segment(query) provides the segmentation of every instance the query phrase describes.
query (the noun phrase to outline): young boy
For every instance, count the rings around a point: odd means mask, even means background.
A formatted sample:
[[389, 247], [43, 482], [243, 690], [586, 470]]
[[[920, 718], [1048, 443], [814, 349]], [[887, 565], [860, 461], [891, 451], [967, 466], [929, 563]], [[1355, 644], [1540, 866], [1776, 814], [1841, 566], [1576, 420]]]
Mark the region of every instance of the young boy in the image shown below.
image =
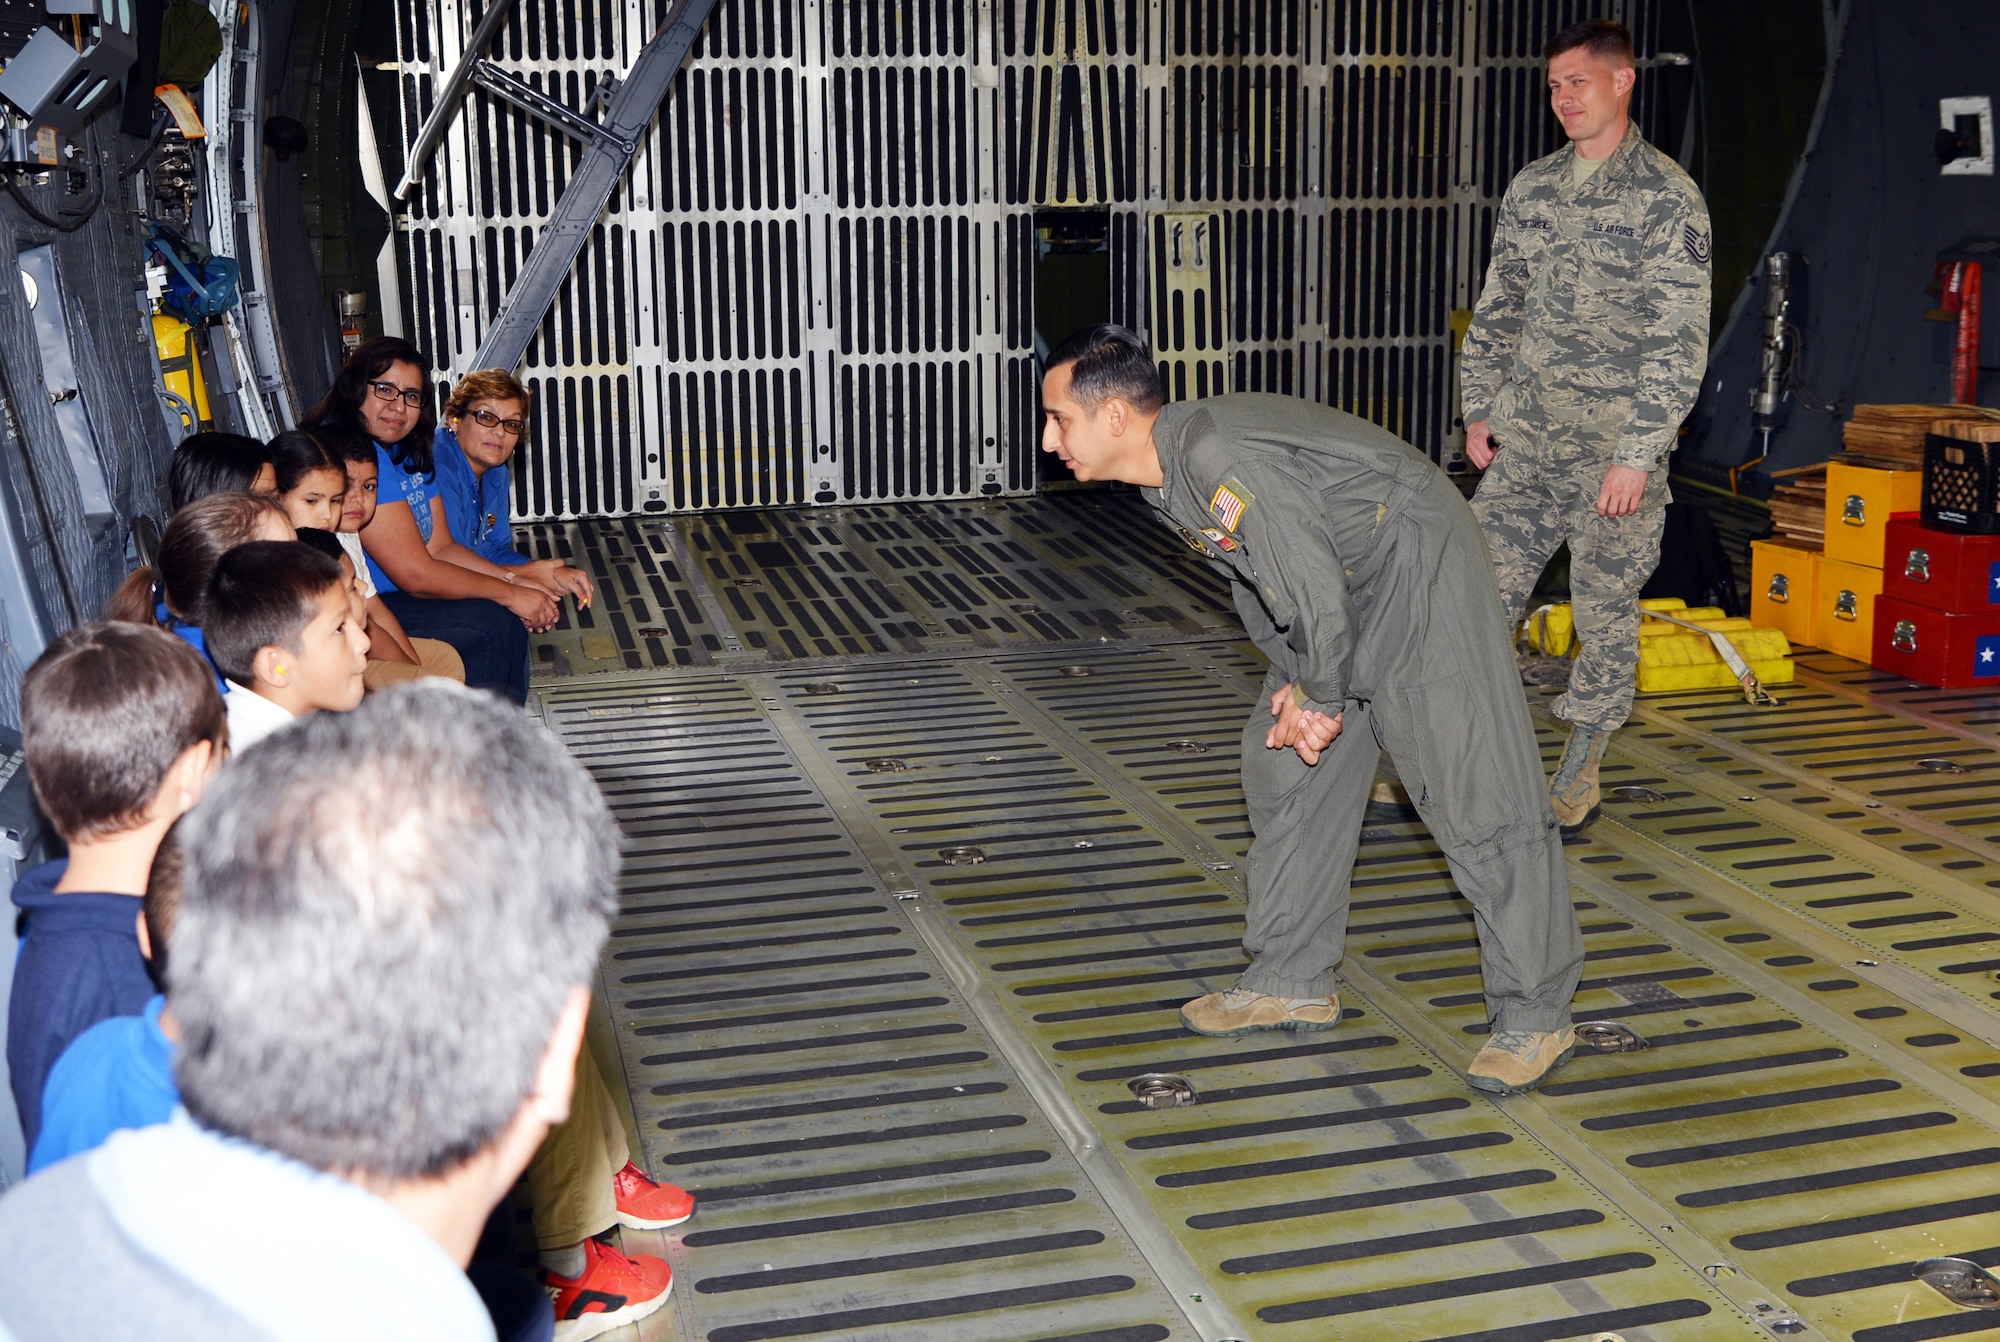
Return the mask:
[[295, 542], [252, 542], [229, 551], [218, 563], [207, 590], [204, 632], [212, 661], [233, 684], [226, 701], [231, 741], [240, 752], [299, 718], [322, 710], [351, 711], [361, 700], [369, 639], [353, 618], [348, 585], [339, 564], [308, 546]]
[[36, 800], [69, 847], [69, 857], [23, 873], [12, 892], [24, 930], [10, 999], [7, 1050], [11, 1086], [30, 1151], [40, 1135], [42, 1098], [49, 1071], [75, 1038], [105, 1017], [140, 1014], [155, 993], [135, 932], [155, 853], [170, 826], [197, 801], [225, 751], [227, 717], [210, 668], [188, 643], [156, 628], [108, 622], [81, 626], [56, 638], [26, 675], [20, 692], [24, 748]]
[[66, 1049], [49, 1074], [42, 1101], [41, 1131], [28, 1159], [28, 1173], [97, 1147], [115, 1131], [165, 1123], [180, 1100], [171, 1062], [179, 1031], [165, 1000], [167, 947], [180, 902], [182, 864], [176, 829], [168, 831], [154, 861], [136, 930], [139, 946], [157, 990], [140, 1015], [111, 1017], [91, 1026]]
[[455, 648], [440, 640], [409, 637], [393, 613], [376, 593], [358, 533], [373, 519], [377, 503], [379, 465], [374, 444], [358, 433], [324, 425], [314, 432], [345, 465], [347, 489], [336, 535], [351, 564], [366, 608], [367, 626], [375, 643], [366, 677], [368, 689], [379, 690], [423, 676], [436, 676], [465, 683], [464, 662]]

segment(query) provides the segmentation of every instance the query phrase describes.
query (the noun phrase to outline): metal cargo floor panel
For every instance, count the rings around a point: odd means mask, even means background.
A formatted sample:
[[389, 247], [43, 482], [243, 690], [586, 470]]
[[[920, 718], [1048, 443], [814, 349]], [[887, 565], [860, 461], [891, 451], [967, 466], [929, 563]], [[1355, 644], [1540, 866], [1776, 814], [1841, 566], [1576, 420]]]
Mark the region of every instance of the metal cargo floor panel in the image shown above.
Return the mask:
[[[1485, 1031], [1473, 918], [1420, 824], [1371, 827], [1360, 850], [1339, 1030], [1207, 1040], [1179, 1027], [1178, 1004], [1239, 972], [1247, 830], [1235, 754], [1263, 663], [1248, 644], [1211, 635], [1200, 568], [1168, 553], [1133, 581], [1192, 595], [1149, 626], [1083, 640], [1019, 637], [798, 660], [738, 642], [711, 668], [542, 680], [550, 720], [610, 789], [633, 846], [605, 981], [653, 1171], [704, 1196], [674, 1246], [677, 1323], [688, 1338], [831, 1337], [1472, 1339], [1822, 1337], [1878, 1342], [2000, 1334], [2000, 1316], [1957, 1308], [1911, 1276], [1910, 1264], [1944, 1252], [2000, 1264], [2000, 1026], [1991, 971], [1960, 967], [1993, 955], [1995, 854], [1806, 779], [1751, 738], [1784, 731], [1787, 706], [1729, 736], [1676, 716], [1733, 713], [1725, 697], [1648, 700], [1606, 765], [1607, 816], [1567, 852], [1588, 955], [1577, 1018], [1627, 1026], [1646, 1048], [1581, 1055], [1539, 1094], [1492, 1102], [1457, 1075]], [[1201, 1093], [1195, 1107], [1147, 1110], [1125, 1083], [1152, 1070], [1183, 1074]], [[828, 544], [815, 514], [756, 523], [789, 546]], [[694, 609], [711, 610], [733, 566], [683, 569]], [[845, 522], [840, 563], [880, 571], [879, 551]], [[1016, 535], [1037, 536], [1035, 502], [1009, 501]], [[933, 523], [958, 527], [983, 505], [949, 505]], [[1537, 719], [1547, 755], [1560, 749], [1559, 724]]]

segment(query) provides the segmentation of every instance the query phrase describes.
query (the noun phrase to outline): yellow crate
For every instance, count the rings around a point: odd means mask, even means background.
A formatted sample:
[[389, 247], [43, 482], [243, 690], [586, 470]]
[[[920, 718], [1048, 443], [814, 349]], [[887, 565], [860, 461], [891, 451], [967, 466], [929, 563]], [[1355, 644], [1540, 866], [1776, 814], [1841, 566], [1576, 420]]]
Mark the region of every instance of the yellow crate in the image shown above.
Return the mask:
[[[1648, 694], [1703, 689], [1730, 689], [1739, 686], [1736, 678], [1726, 665], [1718, 661], [1713, 663], [1648, 667], [1643, 664], [1638, 668], [1636, 687], [1639, 692]], [[1761, 684], [1768, 686], [1788, 683], [1795, 679], [1794, 664], [1791, 658], [1748, 661]]]
[[1571, 656], [1575, 651], [1574, 620], [1572, 606], [1567, 603], [1560, 603], [1536, 610], [1530, 614], [1526, 623], [1526, 640], [1531, 651], [1551, 656]]
[[1824, 556], [1828, 559], [1878, 568], [1882, 567], [1887, 523], [1893, 514], [1917, 512], [1921, 507], [1922, 473], [1920, 469], [1897, 470], [1830, 462], [1826, 473]]
[[1821, 648], [1866, 664], [1872, 655], [1874, 605], [1884, 582], [1881, 568], [1845, 562], [1826, 557], [1820, 563], [1816, 590], [1815, 643]]
[[1751, 541], [1752, 569], [1750, 616], [1755, 625], [1781, 628], [1794, 644], [1817, 645], [1816, 617], [1818, 610], [1816, 595], [1821, 553], [1780, 540]]

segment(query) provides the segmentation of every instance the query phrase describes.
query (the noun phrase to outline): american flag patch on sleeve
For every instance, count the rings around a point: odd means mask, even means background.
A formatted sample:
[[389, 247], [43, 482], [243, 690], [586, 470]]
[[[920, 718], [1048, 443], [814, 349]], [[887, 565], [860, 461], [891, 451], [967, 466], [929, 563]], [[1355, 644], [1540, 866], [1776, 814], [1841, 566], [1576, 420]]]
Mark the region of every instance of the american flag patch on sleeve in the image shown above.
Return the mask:
[[1254, 496], [1235, 478], [1231, 477], [1218, 486], [1208, 506], [1209, 513], [1227, 530], [1234, 531], [1244, 513], [1254, 500]]

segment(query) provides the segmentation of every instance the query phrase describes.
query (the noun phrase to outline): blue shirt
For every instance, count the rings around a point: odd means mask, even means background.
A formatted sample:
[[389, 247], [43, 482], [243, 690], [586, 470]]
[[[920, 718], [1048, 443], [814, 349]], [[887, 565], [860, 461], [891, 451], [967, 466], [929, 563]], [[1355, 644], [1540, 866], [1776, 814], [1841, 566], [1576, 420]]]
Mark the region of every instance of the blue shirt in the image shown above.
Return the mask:
[[27, 1167], [30, 1174], [73, 1155], [97, 1148], [115, 1131], [165, 1123], [180, 1100], [172, 1069], [173, 1045], [158, 1025], [165, 998], [155, 994], [140, 1017], [116, 1017], [100, 1021], [77, 1038], [61, 1056], [50, 1073], [42, 1101], [42, 1126]]
[[446, 519], [452, 538], [486, 560], [506, 567], [529, 563], [528, 557], [513, 548], [510, 518], [510, 472], [506, 464], [488, 467], [483, 474], [476, 474], [452, 431], [442, 425], [437, 429], [433, 447], [437, 488], [444, 505]]
[[165, 628], [193, 646], [216, 673], [218, 692], [225, 695], [229, 694], [229, 683], [216, 666], [206, 647], [204, 634], [200, 627], [186, 623], [171, 614], [163, 603], [157, 603], [155, 609], [156, 620]]
[[113, 1016], [139, 1016], [156, 992], [137, 943], [136, 924], [142, 901], [138, 896], [92, 892], [54, 893], [67, 867], [66, 858], [25, 871], [13, 887], [12, 900], [27, 920], [10, 996], [7, 1048], [10, 1082], [28, 1149], [33, 1150], [41, 1129], [41, 1101], [50, 1071], [70, 1044], [94, 1024]]
[[[378, 506], [400, 502], [408, 505], [422, 540], [428, 545], [433, 531], [433, 518], [430, 502], [439, 495], [436, 472], [412, 472], [397, 464], [389, 450], [378, 444]], [[368, 561], [371, 580], [379, 593], [400, 590], [371, 556]]]

